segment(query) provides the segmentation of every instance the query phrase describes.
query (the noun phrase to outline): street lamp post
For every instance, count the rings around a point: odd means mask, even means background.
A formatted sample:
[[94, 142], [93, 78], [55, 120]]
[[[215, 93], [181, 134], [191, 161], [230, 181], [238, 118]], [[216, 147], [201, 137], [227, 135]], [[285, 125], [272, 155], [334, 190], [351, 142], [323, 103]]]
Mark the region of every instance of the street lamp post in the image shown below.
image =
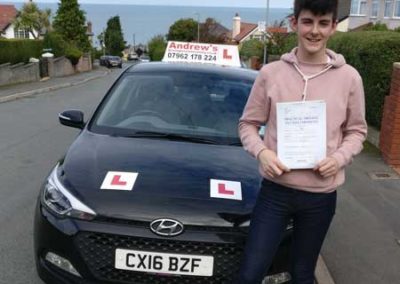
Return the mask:
[[133, 51], [135, 51], [135, 33], [133, 33]]
[[265, 36], [264, 41], [264, 64], [266, 64], [267, 54], [267, 37], [268, 33], [269, 19], [269, 0], [267, 0], [266, 3], [266, 16], [265, 20], [266, 26], [264, 36]]

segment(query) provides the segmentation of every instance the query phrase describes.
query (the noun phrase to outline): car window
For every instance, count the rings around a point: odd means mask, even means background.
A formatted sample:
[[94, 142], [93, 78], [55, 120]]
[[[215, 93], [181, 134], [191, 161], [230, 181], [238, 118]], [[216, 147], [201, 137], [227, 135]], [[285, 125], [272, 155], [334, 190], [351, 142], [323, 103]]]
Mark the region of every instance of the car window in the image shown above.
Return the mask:
[[117, 135], [127, 135], [139, 131], [150, 131], [216, 139], [222, 143], [231, 143], [238, 142], [238, 134], [237, 125], [251, 88], [253, 81], [239, 77], [226, 77], [205, 73], [170, 72], [155, 74], [129, 74], [121, 78], [118, 84], [102, 104], [93, 121], [91, 127], [92, 131]]

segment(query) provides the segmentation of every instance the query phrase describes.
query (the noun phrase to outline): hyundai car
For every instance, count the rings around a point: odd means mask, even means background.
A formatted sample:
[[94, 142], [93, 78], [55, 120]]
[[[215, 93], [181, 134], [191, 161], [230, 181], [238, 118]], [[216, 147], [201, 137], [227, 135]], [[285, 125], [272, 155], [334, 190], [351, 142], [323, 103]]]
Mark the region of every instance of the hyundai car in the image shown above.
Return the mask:
[[[59, 119], [61, 124], [79, 129], [79, 135], [45, 179], [39, 193], [34, 222], [34, 239], [36, 266], [39, 276], [47, 283], [216, 283], [232, 283], [237, 275], [250, 223], [250, 216], [257, 197], [261, 181], [257, 167], [257, 161], [244, 151], [238, 136], [237, 125], [258, 72], [240, 68], [195, 64], [151, 62], [134, 65], [125, 70], [109, 90], [91, 117], [86, 121], [82, 112], [77, 109], [60, 112]], [[292, 228], [288, 225], [272, 266], [265, 274], [264, 283], [288, 283], [290, 279], [288, 260], [290, 252]]]

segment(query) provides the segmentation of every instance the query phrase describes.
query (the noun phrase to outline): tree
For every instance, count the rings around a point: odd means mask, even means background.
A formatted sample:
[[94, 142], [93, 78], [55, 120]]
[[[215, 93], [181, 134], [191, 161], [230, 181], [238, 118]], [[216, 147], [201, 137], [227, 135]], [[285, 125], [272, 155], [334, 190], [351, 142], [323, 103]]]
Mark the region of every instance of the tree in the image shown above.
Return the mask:
[[14, 22], [15, 28], [18, 29], [22, 29], [26, 30], [31, 34], [33, 38], [37, 39], [40, 33], [44, 31], [44, 30], [48, 31], [51, 25], [50, 23], [51, 9], [40, 10], [36, 3], [30, 2], [26, 2], [23, 6], [19, 15]]
[[112, 55], [116, 55], [121, 56], [122, 52], [125, 47], [122, 30], [121, 27], [119, 15], [114, 17], [110, 18], [107, 23], [107, 26], [104, 37], [104, 41], [107, 53]]
[[50, 48], [52, 53], [57, 57], [58, 57], [62, 56], [66, 54], [66, 49], [68, 45], [63, 39], [60, 35], [54, 32], [48, 32], [44, 37], [43, 43], [43, 47], [46, 48]]
[[249, 40], [244, 42], [241, 47], [240, 50], [240, 54], [242, 58], [246, 60], [252, 57], [252, 56], [256, 56], [260, 58], [263, 58], [264, 43], [261, 41], [257, 39], [251, 39]]
[[275, 21], [272, 27], [276, 31], [272, 30], [273, 31], [268, 33], [269, 37], [267, 44], [267, 46], [268, 54], [275, 55], [280, 55], [284, 53], [285, 47], [285, 42], [288, 35], [285, 33], [280, 32], [279, 28], [280, 29], [284, 28], [286, 25], [286, 21], [284, 20], [280, 20], [282, 21]]
[[180, 19], [170, 26], [169, 31], [167, 37], [168, 40], [183, 41], [191, 42], [197, 39], [197, 29], [198, 23], [194, 20], [190, 18], [185, 18], [187, 19]]
[[207, 18], [205, 22], [201, 24], [200, 33], [200, 40], [201, 42], [210, 43], [225, 43], [227, 39], [227, 34], [228, 30], [219, 24], [215, 19], [211, 18]]
[[81, 10], [77, 0], [59, 0], [61, 1], [58, 5], [58, 9], [55, 17], [53, 25], [56, 32], [61, 35], [64, 40], [74, 46], [83, 51], [89, 51], [91, 47], [87, 34], [85, 12]]
[[158, 35], [154, 37], [149, 41], [148, 46], [149, 55], [152, 61], [159, 61], [162, 59], [166, 49], [167, 45], [164, 36], [160, 35]]

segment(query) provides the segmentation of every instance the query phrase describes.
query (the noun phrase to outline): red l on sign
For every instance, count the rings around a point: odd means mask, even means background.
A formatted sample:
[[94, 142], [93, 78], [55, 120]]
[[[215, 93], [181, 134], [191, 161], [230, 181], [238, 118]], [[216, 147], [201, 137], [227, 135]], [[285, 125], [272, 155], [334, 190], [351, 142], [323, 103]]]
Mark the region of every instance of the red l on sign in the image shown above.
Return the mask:
[[228, 54], [228, 49], [224, 49], [223, 52], [223, 59], [232, 59], [232, 56]]
[[218, 184], [218, 193], [221, 194], [230, 195], [234, 195], [234, 191], [230, 190], [225, 187], [225, 184]]
[[122, 175], [115, 175], [112, 180], [111, 183], [111, 185], [121, 185], [123, 186], [127, 184], [127, 182], [126, 181], [122, 181], [120, 180], [121, 176]]

